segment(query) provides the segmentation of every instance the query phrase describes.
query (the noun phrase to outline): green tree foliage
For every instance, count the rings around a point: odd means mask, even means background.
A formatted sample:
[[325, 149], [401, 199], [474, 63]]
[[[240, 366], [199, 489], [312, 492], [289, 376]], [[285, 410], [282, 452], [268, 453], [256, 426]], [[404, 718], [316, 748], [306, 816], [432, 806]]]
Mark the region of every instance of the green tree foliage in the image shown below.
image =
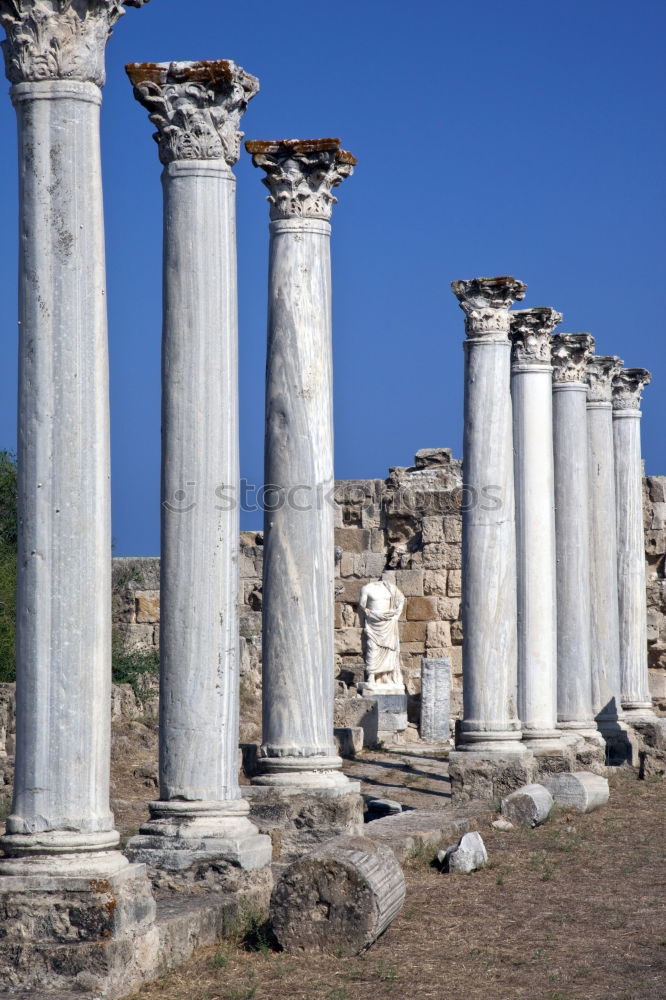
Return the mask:
[[17, 558], [17, 470], [14, 456], [6, 451], [0, 451], [0, 682], [15, 680], [16, 632], [16, 580]]

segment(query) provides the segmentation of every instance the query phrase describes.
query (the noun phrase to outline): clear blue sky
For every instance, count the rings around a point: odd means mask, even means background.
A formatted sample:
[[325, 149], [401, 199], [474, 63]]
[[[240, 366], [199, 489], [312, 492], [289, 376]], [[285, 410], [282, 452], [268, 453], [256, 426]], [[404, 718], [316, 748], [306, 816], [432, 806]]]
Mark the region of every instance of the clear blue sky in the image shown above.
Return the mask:
[[[643, 435], [648, 472], [665, 474], [664, 417], [665, 125], [664, 121], [666, 9], [665, 0], [502, 0], [340, 0], [335, 4], [281, 5], [271, 1], [153, 0], [145, 9], [127, 11], [110, 42], [102, 129], [106, 207], [112, 396], [114, 535], [117, 555], [155, 555], [159, 548], [159, 387], [161, 304], [161, 170], [146, 113], [135, 101], [122, 67], [129, 61], [231, 58], [261, 79], [261, 89], [243, 119], [249, 138], [340, 136], [359, 161], [355, 176], [342, 185], [333, 218], [336, 442], [337, 477], [383, 477], [390, 465], [409, 464], [420, 447], [448, 446], [461, 454], [463, 317], [449, 289], [451, 279], [512, 273], [529, 284], [525, 307], [550, 304], [564, 313], [563, 331], [594, 333], [600, 353], [614, 353], [655, 373], [644, 403]], [[241, 431], [242, 476], [261, 484], [268, 214], [259, 174], [245, 153], [238, 167]], [[8, 98], [0, 100], [2, 219], [0, 246], [0, 447], [14, 448], [16, 429], [16, 181], [14, 112]], [[246, 516], [244, 527], [260, 527], [260, 515]]]

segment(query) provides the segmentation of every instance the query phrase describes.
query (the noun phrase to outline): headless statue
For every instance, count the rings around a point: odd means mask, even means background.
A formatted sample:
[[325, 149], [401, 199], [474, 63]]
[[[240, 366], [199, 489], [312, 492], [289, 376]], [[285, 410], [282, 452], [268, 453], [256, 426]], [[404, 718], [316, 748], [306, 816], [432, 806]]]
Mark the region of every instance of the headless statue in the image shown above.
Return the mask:
[[399, 620], [404, 603], [404, 596], [394, 585], [384, 581], [377, 581], [368, 584], [361, 590], [359, 606], [365, 612], [365, 623], [364, 630], [366, 642], [365, 664], [366, 674], [365, 690], [386, 694], [401, 694], [405, 692], [400, 662]]

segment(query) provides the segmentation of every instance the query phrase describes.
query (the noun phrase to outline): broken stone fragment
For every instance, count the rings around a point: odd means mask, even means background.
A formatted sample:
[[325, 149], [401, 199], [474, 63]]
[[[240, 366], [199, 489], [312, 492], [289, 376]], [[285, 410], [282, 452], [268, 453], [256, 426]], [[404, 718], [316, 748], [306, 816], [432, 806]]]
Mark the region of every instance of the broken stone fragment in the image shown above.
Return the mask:
[[502, 814], [512, 823], [528, 827], [535, 827], [544, 823], [548, 818], [553, 806], [553, 798], [549, 791], [541, 784], [529, 784], [518, 789], [502, 800], [501, 807]]
[[608, 803], [610, 793], [608, 780], [598, 775], [582, 771], [573, 773], [568, 772], [550, 775], [543, 782], [557, 804], [581, 812], [590, 812]]
[[453, 845], [446, 850], [438, 852], [437, 859], [446, 873], [469, 873], [486, 866], [488, 862], [488, 855], [481, 835], [477, 832], [471, 832], [464, 835], [457, 845]]

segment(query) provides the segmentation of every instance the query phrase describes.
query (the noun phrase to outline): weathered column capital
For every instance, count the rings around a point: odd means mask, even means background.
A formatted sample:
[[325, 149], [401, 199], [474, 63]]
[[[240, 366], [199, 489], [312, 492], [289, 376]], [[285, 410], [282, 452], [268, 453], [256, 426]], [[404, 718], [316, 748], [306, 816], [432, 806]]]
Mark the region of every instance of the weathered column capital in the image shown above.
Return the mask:
[[515, 311], [509, 314], [510, 324], [510, 339], [512, 343], [512, 365], [517, 366], [551, 366], [551, 336], [555, 328], [562, 320], [562, 314], [550, 307], [538, 307], [532, 309]]
[[577, 383], [586, 384], [586, 372], [588, 362], [592, 356], [595, 344], [594, 338], [589, 334], [585, 333], [575, 334], [562, 333], [553, 335], [551, 343], [552, 353], [553, 379], [555, 384], [566, 384]]
[[612, 384], [612, 403], [614, 411], [636, 411], [640, 412], [643, 390], [651, 382], [652, 376], [650, 372], [641, 368], [623, 369], [614, 377]]
[[612, 400], [612, 390], [613, 380], [623, 368], [623, 362], [618, 356], [592, 356], [587, 364], [586, 373], [586, 378], [588, 385], [588, 403], [598, 403], [610, 405]]
[[509, 310], [513, 302], [524, 298], [527, 286], [519, 280], [509, 276], [490, 278], [477, 278], [452, 282], [451, 287], [466, 317], [465, 326], [467, 337], [476, 340], [506, 340], [509, 334], [510, 324]]
[[13, 83], [65, 80], [93, 83], [101, 87], [105, 81], [104, 54], [106, 45], [115, 24], [124, 13], [124, 6], [142, 7], [149, 0], [0, 0], [0, 22], [8, 36], [2, 43], [7, 77]]
[[268, 141], [256, 140], [246, 142], [245, 148], [252, 156], [254, 166], [263, 168], [267, 175], [261, 182], [269, 189], [270, 217], [272, 221], [297, 218], [312, 219], [330, 221], [333, 205], [338, 202], [331, 190], [353, 173], [357, 160], [350, 152], [341, 149], [340, 141], [337, 137], [311, 140], [284, 140]]
[[225, 160], [229, 168], [238, 161], [243, 133], [238, 127], [249, 102], [259, 91], [259, 80], [230, 60], [199, 62], [137, 63], [126, 65], [126, 71], [134, 87], [134, 96], [148, 110], [150, 120], [157, 128], [154, 138], [158, 144], [160, 160], [164, 165], [180, 160]]

